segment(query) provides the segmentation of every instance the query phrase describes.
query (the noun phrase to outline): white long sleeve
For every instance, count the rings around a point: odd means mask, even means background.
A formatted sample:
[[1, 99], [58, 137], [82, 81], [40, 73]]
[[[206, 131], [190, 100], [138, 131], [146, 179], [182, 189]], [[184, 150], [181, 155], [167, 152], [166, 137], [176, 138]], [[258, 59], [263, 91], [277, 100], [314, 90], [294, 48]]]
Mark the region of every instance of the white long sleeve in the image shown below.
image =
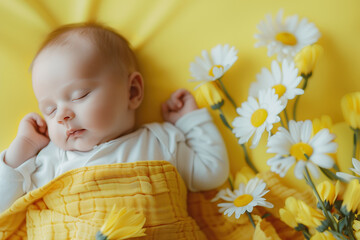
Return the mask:
[[113, 140], [96, 146], [89, 152], [65, 151], [57, 147], [51, 142], [35, 157], [28, 160], [18, 167], [14, 169], [3, 162], [5, 151], [0, 154], [0, 197], [0, 211], [7, 209], [15, 200], [30, 191], [44, 185], [56, 177], [72, 169], [88, 166], [117, 163], [133, 162], [147, 160], [163, 160], [168, 161], [175, 166], [184, 180], [189, 190], [194, 191], [208, 190], [223, 184], [229, 173], [229, 164], [225, 146], [220, 134], [206, 109], [200, 109], [185, 115], [176, 122], [176, 126], [170, 123], [156, 123], [146, 124], [136, 131]]
[[189, 190], [194, 191], [202, 191], [212, 189], [222, 185], [227, 178], [229, 173], [229, 163], [226, 148], [221, 135], [214, 124], [210, 115], [206, 109], [200, 109], [187, 114], [176, 122], [176, 128], [181, 130], [182, 135], [175, 131], [173, 125], [169, 123], [164, 123], [162, 127], [164, 136], [155, 130], [154, 133], [161, 142], [163, 146], [167, 148], [172, 156], [170, 161], [175, 165], [180, 174], [184, 179]]
[[[192, 173], [191, 184], [187, 184], [190, 191], [201, 191], [215, 188], [223, 184], [226, 180], [229, 174], [229, 163], [225, 144], [220, 133], [214, 124], [210, 115], [204, 108], [198, 111], [195, 111], [193, 116], [186, 115], [177, 122], [176, 126], [180, 128], [185, 134], [187, 147], [180, 143], [177, 157], [179, 162], [178, 164], [180, 169], [189, 169], [185, 172]], [[186, 148], [190, 148], [193, 153], [193, 160], [184, 154]], [[205, 111], [207, 113], [202, 113], [201, 111]], [[188, 159], [188, 164], [185, 160]]]
[[[0, 212], [5, 210], [18, 198], [25, 194], [23, 183], [25, 182], [21, 171], [28, 167], [33, 164], [27, 165], [23, 164], [21, 170], [20, 168], [14, 169], [4, 163], [4, 158], [7, 151], [3, 151], [0, 155], [0, 208]], [[27, 161], [34, 161], [34, 159], [31, 159]], [[27, 169], [31, 171], [31, 169]]]

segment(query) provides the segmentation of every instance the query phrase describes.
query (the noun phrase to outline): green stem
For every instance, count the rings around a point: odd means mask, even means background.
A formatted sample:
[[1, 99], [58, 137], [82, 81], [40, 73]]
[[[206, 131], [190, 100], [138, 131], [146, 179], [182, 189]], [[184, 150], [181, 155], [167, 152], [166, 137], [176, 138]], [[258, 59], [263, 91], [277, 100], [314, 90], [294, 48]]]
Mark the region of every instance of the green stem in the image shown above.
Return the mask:
[[328, 169], [327, 169], [320, 167], [320, 169], [325, 176], [331, 180], [338, 180], [342, 182], [344, 182], [344, 180], [338, 177], [338, 176]]
[[[293, 120], [297, 121], [296, 120], [296, 112], [298, 103], [301, 95], [297, 95], [294, 103], [293, 114]], [[311, 73], [307, 75], [300, 75], [303, 77], [304, 81], [304, 83], [302, 89], [305, 91], [306, 88], [308, 83], [308, 79], [310, 78], [312, 74]]]
[[[251, 161], [246, 148], [245, 144], [241, 144], [242, 147], [244, 152], [245, 160], [248, 165], [254, 172], [255, 173], [257, 174], [259, 172], [256, 168]], [[230, 126], [226, 119], [222, 110], [220, 109], [219, 108], [220, 113], [220, 117], [226, 127], [228, 127], [231, 132], [233, 128]]]
[[310, 240], [311, 238], [311, 237], [310, 233], [305, 230], [302, 231], [302, 232], [306, 240]]
[[221, 108], [219, 109], [218, 109], [220, 113], [220, 117], [224, 125], [231, 131], [233, 130], [233, 129], [227, 120], [224, 113], [223, 112]]
[[333, 169], [334, 168], [336, 172], [339, 172], [340, 170], [337, 164], [338, 163], [334, 163]]
[[249, 167], [253, 170], [255, 174], [259, 173], [259, 172], [253, 164], [250, 159], [248, 154], [247, 149], [245, 145], [246, 144], [241, 144], [242, 147], [244, 152], [245, 158], [245, 160]]
[[286, 108], [285, 107], [284, 112], [285, 118], [287, 125], [288, 127], [289, 125], [289, 120]]
[[101, 231], [98, 231], [96, 234], [95, 239], [98, 240], [107, 240], [108, 239], [107, 236], [103, 235]]
[[234, 186], [232, 181], [230, 177], [228, 177], [228, 181], [230, 185], [231, 191], [235, 190], [234, 189]]
[[230, 101], [234, 107], [236, 109], [237, 109], [237, 105], [236, 104], [230, 95], [227, 91], [222, 81], [221, 82], [221, 78], [219, 78], [218, 81], [220, 84], [221, 89], [222, 89], [226, 96]]
[[354, 159], [356, 156], [356, 147], [357, 139], [356, 130], [354, 130], [353, 139], [353, 155], [352, 155]]
[[338, 240], [348, 240], [348, 238], [344, 237], [344, 235], [340, 233], [330, 230], [328, 231]]
[[245, 211], [253, 227], [256, 228], [256, 226], [253, 219], [251, 215], [248, 211]]
[[308, 170], [306, 166], [305, 169], [305, 178], [307, 182], [312, 188], [315, 194], [317, 199], [321, 206], [324, 215], [329, 221], [330, 219], [330, 226], [332, 230], [337, 231], [338, 231], [336, 222], [335, 221], [333, 217], [329, 215], [329, 213], [326, 209], [325, 205], [320, 196], [312, 180]]
[[358, 159], [358, 144], [360, 137], [360, 129], [351, 129], [354, 131], [353, 144], [353, 158], [354, 158]]

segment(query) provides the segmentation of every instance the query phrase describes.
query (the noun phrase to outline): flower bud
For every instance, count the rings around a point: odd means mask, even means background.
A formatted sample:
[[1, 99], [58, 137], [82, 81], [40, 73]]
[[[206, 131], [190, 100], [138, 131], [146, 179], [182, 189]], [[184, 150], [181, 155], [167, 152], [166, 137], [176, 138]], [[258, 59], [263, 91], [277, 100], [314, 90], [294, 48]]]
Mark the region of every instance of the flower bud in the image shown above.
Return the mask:
[[322, 53], [323, 49], [320, 45], [316, 44], [312, 44], [314, 45], [309, 45], [305, 47], [296, 55], [294, 60], [297, 68], [299, 69], [299, 74], [307, 76], [311, 75], [314, 69], [319, 57]]
[[342, 110], [345, 121], [349, 124], [351, 128], [356, 129], [360, 129], [360, 92], [353, 92], [355, 93], [351, 93], [347, 94], [342, 98], [341, 103]]
[[213, 110], [219, 109], [223, 106], [224, 102], [221, 92], [221, 91], [217, 86], [215, 82], [206, 82], [197, 88], [195, 94], [195, 98], [197, 103], [200, 107], [204, 107], [208, 105], [210, 105]]
[[342, 208], [345, 207], [346, 207], [347, 212], [355, 212], [360, 210], [360, 184], [358, 180], [356, 179], [354, 179], [350, 181], [347, 187], [344, 195], [344, 199], [342, 204]]
[[340, 187], [340, 183], [338, 181], [335, 186], [334, 184], [328, 181], [324, 181], [319, 184], [318, 184], [316, 188], [322, 201], [326, 201], [333, 205], [338, 195]]

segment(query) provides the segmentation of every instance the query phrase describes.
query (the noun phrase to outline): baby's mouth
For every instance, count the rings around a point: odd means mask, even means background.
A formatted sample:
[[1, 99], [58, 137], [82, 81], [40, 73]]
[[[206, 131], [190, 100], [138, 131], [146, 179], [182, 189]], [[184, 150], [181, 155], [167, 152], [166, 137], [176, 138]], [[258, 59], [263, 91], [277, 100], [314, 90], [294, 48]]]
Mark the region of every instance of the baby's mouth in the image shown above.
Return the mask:
[[67, 138], [69, 139], [71, 137], [78, 137], [82, 135], [85, 131], [85, 129], [70, 129], [66, 131]]

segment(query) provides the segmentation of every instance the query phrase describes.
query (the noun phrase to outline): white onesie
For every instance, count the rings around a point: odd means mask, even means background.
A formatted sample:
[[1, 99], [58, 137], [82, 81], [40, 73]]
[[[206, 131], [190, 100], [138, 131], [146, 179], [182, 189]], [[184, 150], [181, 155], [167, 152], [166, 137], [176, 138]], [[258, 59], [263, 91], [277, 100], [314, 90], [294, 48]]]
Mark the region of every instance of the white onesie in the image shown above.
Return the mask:
[[178, 120], [175, 125], [166, 122], [161, 124], [157, 123], [146, 124], [134, 132], [94, 147], [91, 151], [86, 152], [72, 151], [65, 151], [57, 147], [51, 142], [34, 157], [28, 160], [18, 167], [14, 169], [4, 163], [4, 157], [6, 150], [0, 154], [0, 212], [5, 210], [18, 198], [28, 192], [44, 185], [56, 177], [72, 169], [88, 166], [106, 164], [130, 162], [145, 160], [165, 160], [174, 165], [184, 180], [189, 190], [194, 191], [208, 190], [220, 186], [227, 179], [229, 172], [229, 164], [226, 150], [223, 140], [210, 115], [206, 109], [200, 109], [189, 113]]

